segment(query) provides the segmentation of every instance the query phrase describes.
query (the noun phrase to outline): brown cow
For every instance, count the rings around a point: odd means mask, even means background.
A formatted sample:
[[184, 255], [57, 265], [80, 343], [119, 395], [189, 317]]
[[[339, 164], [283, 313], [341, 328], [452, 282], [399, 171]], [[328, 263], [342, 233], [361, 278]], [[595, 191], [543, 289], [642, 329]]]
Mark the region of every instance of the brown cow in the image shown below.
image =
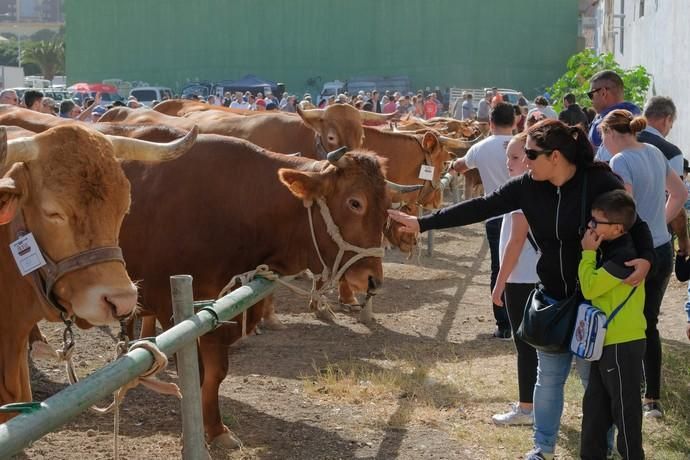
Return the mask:
[[188, 129], [197, 124], [201, 133], [218, 134], [242, 138], [272, 151], [284, 153], [299, 153], [309, 158], [324, 159], [326, 152], [345, 146], [352, 150], [362, 147], [363, 134], [361, 113], [353, 107], [345, 104], [332, 105], [326, 109], [298, 110], [299, 116], [280, 112], [266, 112], [259, 116], [242, 116], [220, 111], [193, 112], [186, 117], [173, 117], [151, 110], [131, 109], [120, 107], [111, 109], [101, 117], [100, 122], [119, 122], [129, 124], [166, 124], [177, 128]]
[[[379, 247], [390, 201], [386, 195], [384, 178], [378, 157], [361, 153], [349, 153], [332, 163], [271, 153], [245, 141], [228, 137], [201, 135], [190, 153], [176, 162], [149, 166], [137, 164], [125, 165], [125, 171], [132, 184], [132, 205], [119, 236], [131, 276], [141, 280], [141, 300], [144, 307], [154, 312], [163, 328], [169, 328], [171, 315], [169, 275], [184, 273], [194, 276], [194, 296], [199, 299], [216, 297], [232, 276], [266, 264], [274, 271], [283, 275], [295, 274], [308, 268], [315, 274], [323, 271], [319, 255], [329, 267], [334, 264], [338, 247], [327, 230], [320, 211], [321, 203], [325, 203], [344, 240], [361, 248]], [[201, 339], [200, 346], [203, 367], [202, 390], [204, 425], [208, 441], [230, 442], [229, 429], [222, 423], [218, 402], [218, 389], [228, 370], [227, 347], [241, 337], [241, 326], [227, 323]], [[365, 257], [352, 265], [343, 276], [358, 293], [378, 288], [382, 281], [381, 258]], [[246, 331], [252, 331], [263, 314], [264, 299], [247, 312]], [[312, 212], [318, 250], [312, 240], [307, 212]], [[347, 251], [342, 262], [350, 259], [354, 253]]]
[[153, 110], [171, 116], [183, 117], [187, 114], [194, 112], [202, 112], [212, 110], [220, 111], [231, 114], [242, 115], [250, 115], [262, 113], [263, 112], [241, 109], [235, 109], [223, 106], [219, 106], [200, 102], [192, 100], [180, 99], [172, 99], [161, 102], [154, 107]]
[[[151, 161], [180, 156], [193, 140], [195, 134], [166, 148], [141, 141], [113, 137], [109, 139], [100, 134], [76, 125], [56, 127], [29, 138], [1, 141], [0, 168], [2, 175], [0, 182], [0, 247], [6, 248], [0, 253], [0, 307], [3, 319], [0, 323], [0, 404], [31, 400], [27, 350], [30, 330], [42, 319], [58, 321], [62, 318], [74, 318], [90, 325], [101, 325], [130, 316], [136, 310], [137, 290], [127, 274], [118, 245], [118, 235], [123, 218], [130, 205], [129, 184], [118, 163], [118, 159], [143, 159]], [[27, 232], [31, 233], [48, 265], [22, 277], [9, 248], [11, 242], [17, 241]], [[0, 413], [0, 423], [12, 417]]]

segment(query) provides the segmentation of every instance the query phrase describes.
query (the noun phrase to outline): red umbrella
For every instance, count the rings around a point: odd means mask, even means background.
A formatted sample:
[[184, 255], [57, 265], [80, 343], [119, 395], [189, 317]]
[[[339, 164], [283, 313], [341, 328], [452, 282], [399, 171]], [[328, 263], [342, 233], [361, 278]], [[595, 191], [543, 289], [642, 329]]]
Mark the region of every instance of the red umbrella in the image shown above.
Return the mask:
[[81, 82], [73, 85], [67, 88], [68, 91], [77, 92], [83, 92], [87, 93], [92, 92], [115, 93], [117, 92], [117, 88], [113, 85], [101, 83], [89, 83]]

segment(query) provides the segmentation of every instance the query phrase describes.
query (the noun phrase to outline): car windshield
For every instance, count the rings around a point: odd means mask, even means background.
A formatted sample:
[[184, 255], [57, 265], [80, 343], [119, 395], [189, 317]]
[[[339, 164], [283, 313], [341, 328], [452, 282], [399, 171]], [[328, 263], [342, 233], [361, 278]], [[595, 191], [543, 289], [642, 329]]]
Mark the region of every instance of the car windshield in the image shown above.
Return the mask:
[[157, 99], [156, 91], [154, 90], [132, 90], [130, 94], [135, 97], [136, 97], [138, 101], [152, 101]]
[[517, 93], [503, 93], [503, 97], [504, 101], [509, 103], [515, 105], [518, 103], [519, 97]]
[[182, 91], [182, 95], [191, 95], [193, 94], [204, 97], [208, 97], [209, 91], [208, 87], [201, 85], [195, 85], [193, 86], [189, 86], [183, 89]]

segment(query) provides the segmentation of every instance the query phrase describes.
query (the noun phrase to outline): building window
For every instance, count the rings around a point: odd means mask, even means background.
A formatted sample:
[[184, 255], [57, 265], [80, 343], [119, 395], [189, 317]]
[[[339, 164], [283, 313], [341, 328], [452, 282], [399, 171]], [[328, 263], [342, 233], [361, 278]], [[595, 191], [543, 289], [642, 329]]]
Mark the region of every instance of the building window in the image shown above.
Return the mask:
[[639, 5], [639, 16], [640, 18], [644, 16], [644, 14], [645, 0], [640, 0]]

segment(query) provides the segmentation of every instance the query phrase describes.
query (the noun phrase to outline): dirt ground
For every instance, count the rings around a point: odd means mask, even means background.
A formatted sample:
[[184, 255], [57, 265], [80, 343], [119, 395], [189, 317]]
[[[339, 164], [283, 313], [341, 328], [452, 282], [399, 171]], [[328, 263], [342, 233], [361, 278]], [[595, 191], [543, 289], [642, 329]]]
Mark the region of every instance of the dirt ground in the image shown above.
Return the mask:
[[[488, 247], [484, 240], [483, 224], [435, 233], [435, 256], [409, 259], [393, 250], [385, 256], [385, 290], [375, 298], [376, 323], [368, 327], [357, 322], [354, 314], [338, 312], [336, 325], [319, 322], [308, 311], [305, 300], [284, 289], [277, 291], [278, 311], [287, 328], [282, 331], [265, 331], [231, 347], [229, 374], [221, 387], [220, 402], [225, 422], [245, 444], [242, 450], [212, 452], [213, 459], [517, 459], [532, 446], [530, 427], [493, 427], [490, 414], [505, 410], [517, 396], [513, 342], [490, 338], [494, 325], [490, 308]], [[175, 399], [138, 388], [129, 393], [121, 409], [120, 452], [123, 459], [181, 459], [180, 403]], [[42, 438], [25, 451], [26, 459], [112, 459], [113, 416], [86, 413], [61, 429]], [[114, 342], [107, 330], [95, 329], [77, 332], [76, 368], [83, 377], [110, 359]], [[660, 326], [664, 339], [690, 351], [684, 332], [686, 287], [673, 279], [662, 307]], [[559, 459], [574, 458], [580, 421], [577, 386], [570, 380], [559, 449]], [[66, 377], [60, 364], [38, 361], [32, 369], [35, 400], [42, 400], [65, 387]], [[60, 345], [61, 328], [55, 324], [41, 325], [54, 348]], [[169, 366], [162, 379], [177, 380], [173, 366]]]

